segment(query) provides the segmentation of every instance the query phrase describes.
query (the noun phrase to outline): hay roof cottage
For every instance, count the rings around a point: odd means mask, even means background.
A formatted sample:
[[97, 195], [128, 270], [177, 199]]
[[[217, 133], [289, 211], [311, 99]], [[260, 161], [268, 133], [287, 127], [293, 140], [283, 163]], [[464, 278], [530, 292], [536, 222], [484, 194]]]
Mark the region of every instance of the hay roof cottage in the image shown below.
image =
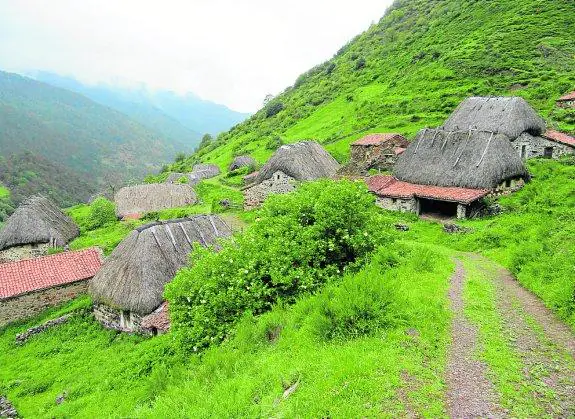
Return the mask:
[[352, 174], [365, 175], [371, 169], [383, 170], [384, 171], [391, 170], [399, 155], [404, 152], [409, 143], [407, 139], [400, 134], [394, 133], [387, 133], [383, 134], [370, 134], [356, 141], [351, 144], [351, 156], [350, 163], [341, 170], [346, 174]]
[[145, 213], [195, 204], [197, 200], [196, 194], [191, 186], [187, 184], [174, 184], [164, 183], [162, 184], [147, 184], [125, 187], [121, 189], [115, 194], [116, 212], [119, 218], [131, 217]]
[[444, 130], [451, 131], [480, 130], [505, 135], [511, 142], [517, 153], [524, 159], [537, 157], [556, 158], [566, 154], [572, 154], [575, 150], [570, 144], [566, 144], [554, 131], [547, 131], [545, 122], [523, 98], [517, 97], [473, 97], [464, 100], [443, 125]]
[[[89, 292], [94, 301], [94, 312], [96, 317], [105, 327], [132, 332], [145, 331], [142, 326], [142, 322], [149, 325], [159, 321], [164, 324], [166, 313], [160, 314], [167, 309], [162, 307], [164, 286], [173, 279], [177, 271], [186, 265], [194, 242], [206, 247], [215, 244], [218, 238], [231, 236], [231, 230], [219, 217], [210, 215], [201, 215], [189, 218], [153, 223], [140, 227], [132, 232], [110, 255], [99, 272], [90, 283]], [[147, 331], [153, 334], [162, 330], [157, 328]], [[147, 318], [148, 315], [153, 315], [153, 318]]]
[[79, 229], [72, 219], [63, 213], [55, 203], [43, 196], [34, 196], [25, 201], [11, 216], [4, 227], [0, 232], [0, 263], [41, 256], [46, 254], [49, 248], [65, 246], [70, 241], [79, 235]]
[[297, 143], [281, 146], [253, 178], [251, 183], [244, 189], [244, 205], [247, 210], [260, 206], [269, 194], [279, 194], [288, 193], [294, 190], [298, 182], [307, 181], [334, 176], [341, 165], [320, 145], [316, 142], [310, 141], [305, 141]]
[[10, 322], [32, 316], [41, 312], [49, 307], [57, 305], [69, 300], [87, 291], [87, 281], [95, 275], [101, 266], [100, 252], [94, 249], [75, 252], [66, 252], [48, 256], [0, 264], [0, 327]]
[[521, 187], [528, 178], [528, 173], [520, 157], [515, 151], [507, 136], [493, 132], [479, 131], [447, 131], [440, 129], [423, 129], [398, 160], [393, 172], [393, 176], [381, 176], [368, 180], [368, 185], [371, 191], [376, 194], [378, 205], [387, 209], [410, 211], [420, 214], [436, 214], [465, 218], [478, 209], [482, 198], [494, 191], [512, 190]]
[[247, 155], [243, 155], [241, 156], [236, 156], [233, 160], [228, 169], [230, 172], [244, 167], [255, 168], [257, 164], [256, 162], [251, 156]]

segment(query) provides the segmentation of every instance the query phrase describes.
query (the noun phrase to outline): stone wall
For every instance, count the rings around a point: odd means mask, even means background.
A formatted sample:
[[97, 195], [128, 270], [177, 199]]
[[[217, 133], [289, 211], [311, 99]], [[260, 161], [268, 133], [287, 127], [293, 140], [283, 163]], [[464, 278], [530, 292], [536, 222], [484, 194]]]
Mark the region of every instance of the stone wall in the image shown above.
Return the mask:
[[559, 107], [566, 108], [575, 108], [575, 100], [571, 100], [567, 101], [561, 101], [557, 102], [557, 104]]
[[88, 280], [83, 280], [77, 282], [61, 286], [38, 291], [25, 294], [0, 301], [0, 327], [14, 321], [27, 318], [38, 314], [50, 307], [58, 305], [87, 292]]
[[395, 146], [391, 147], [388, 143], [386, 146], [382, 145], [367, 146], [353, 145], [351, 147], [351, 154], [350, 165], [356, 167], [360, 167], [362, 172], [366, 172], [370, 169], [376, 169], [386, 171], [390, 171], [393, 167], [398, 157], [394, 150]]
[[412, 198], [406, 199], [399, 198], [377, 197], [376, 200], [376, 205], [384, 209], [388, 210], [404, 212], [412, 212], [419, 213], [419, 207], [416, 199]]
[[47, 242], [42, 244], [40, 244], [17, 246], [13, 247], [0, 251], [0, 263], [4, 263], [17, 261], [27, 259], [35, 258], [47, 255], [50, 246]]
[[564, 155], [575, 153], [575, 149], [569, 146], [541, 137], [535, 137], [527, 133], [524, 133], [511, 143], [517, 151], [517, 152], [523, 159], [527, 159], [539, 157], [544, 157], [546, 148], [552, 148], [552, 153], [551, 158], [557, 159]]
[[280, 171], [274, 173], [270, 179], [265, 180], [259, 184], [244, 190], [244, 206], [245, 210], [250, 210], [261, 206], [269, 194], [284, 194], [295, 190], [297, 183], [294, 178], [291, 177]]
[[503, 182], [499, 185], [491, 193], [491, 195], [496, 196], [503, 194], [506, 194], [518, 191], [525, 185], [525, 180], [522, 178], [515, 178], [513, 179], [509, 179]]
[[93, 307], [94, 316], [104, 327], [124, 332], [134, 333], [135, 332], [141, 332], [141, 327], [142, 315], [128, 311], [124, 311], [113, 308], [104, 304], [95, 303]]

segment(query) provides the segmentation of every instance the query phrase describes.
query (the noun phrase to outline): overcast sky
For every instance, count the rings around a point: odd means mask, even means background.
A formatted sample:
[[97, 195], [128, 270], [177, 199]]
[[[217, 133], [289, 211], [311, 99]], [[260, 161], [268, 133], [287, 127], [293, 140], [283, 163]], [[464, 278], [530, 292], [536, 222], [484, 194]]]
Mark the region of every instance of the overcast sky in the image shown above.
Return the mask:
[[266, 94], [276, 94], [293, 83], [298, 75], [315, 65], [331, 57], [342, 45], [380, 19], [392, 0], [205, 0], [0, 0], [0, 69], [18, 72], [43, 70], [74, 77], [84, 82], [135, 85], [142, 84], [151, 89], [167, 89], [182, 93], [191, 91], [206, 99], [225, 104], [235, 110], [253, 112], [260, 107]]

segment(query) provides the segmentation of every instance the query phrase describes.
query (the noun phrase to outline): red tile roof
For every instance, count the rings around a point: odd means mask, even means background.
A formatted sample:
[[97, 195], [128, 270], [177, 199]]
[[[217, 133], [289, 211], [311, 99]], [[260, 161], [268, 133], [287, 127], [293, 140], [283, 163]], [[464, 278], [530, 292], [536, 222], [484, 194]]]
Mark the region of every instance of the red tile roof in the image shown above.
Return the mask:
[[364, 137], [351, 144], [354, 146], [370, 146], [382, 144], [382, 143], [394, 140], [399, 141], [400, 144], [406, 145], [407, 147], [408, 143], [407, 139], [400, 134], [396, 133], [388, 133], [384, 134], [371, 134]]
[[406, 148], [400, 147], [396, 147], [394, 150], [395, 154], [398, 155], [403, 154], [401, 153], [405, 152]]
[[468, 204], [485, 196], [490, 192], [486, 189], [474, 189], [454, 187], [446, 187], [423, 185], [413, 184], [397, 180], [391, 176], [381, 175], [371, 177], [367, 181], [368, 189], [372, 192], [379, 196], [394, 198], [412, 198], [414, 197], [456, 202], [464, 204]]
[[557, 131], [553, 130], [547, 130], [543, 136], [548, 139], [557, 142], [562, 143], [568, 145], [572, 147], [575, 147], [575, 138], [570, 136], [570, 135]]
[[558, 99], [558, 101], [570, 101], [575, 100], [575, 91], [574, 91], [570, 93], [565, 95]]
[[81, 251], [62, 253], [44, 257], [0, 264], [0, 300], [31, 292], [92, 278], [101, 267], [101, 259], [98, 251], [94, 249], [89, 249]]

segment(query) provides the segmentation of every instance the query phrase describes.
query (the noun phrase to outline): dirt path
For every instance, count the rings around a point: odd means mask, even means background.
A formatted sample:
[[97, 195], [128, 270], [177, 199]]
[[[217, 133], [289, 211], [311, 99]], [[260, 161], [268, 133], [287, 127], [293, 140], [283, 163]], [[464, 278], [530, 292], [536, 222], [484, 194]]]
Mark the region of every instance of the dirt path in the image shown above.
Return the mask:
[[447, 380], [448, 389], [447, 402], [449, 416], [453, 418], [492, 417], [502, 417], [501, 411], [496, 404], [496, 396], [491, 383], [486, 377], [486, 365], [475, 358], [478, 344], [477, 329], [465, 317], [464, 312], [463, 291], [465, 280], [465, 273], [461, 260], [456, 260], [456, 269], [452, 277], [449, 295], [451, 308], [454, 314], [452, 322], [452, 344], [450, 348], [448, 357]]
[[[522, 287], [507, 270], [479, 255], [465, 255], [493, 286], [495, 292], [494, 311], [501, 320], [500, 336], [504, 338], [521, 363], [520, 380], [516, 384], [530, 389], [528, 395], [548, 417], [575, 417], [575, 334], [551, 313], [536, 296]], [[447, 383], [448, 387], [447, 401], [449, 417], [497, 417], [506, 416], [506, 411], [497, 404], [501, 398], [489, 378], [495, 383], [499, 379], [487, 365], [478, 360], [481, 350], [481, 343], [476, 326], [465, 317], [464, 310], [465, 303], [462, 296], [466, 280], [466, 274], [461, 260], [456, 260], [456, 270], [452, 277], [449, 297], [454, 315], [452, 323], [452, 341], [448, 361]]]

